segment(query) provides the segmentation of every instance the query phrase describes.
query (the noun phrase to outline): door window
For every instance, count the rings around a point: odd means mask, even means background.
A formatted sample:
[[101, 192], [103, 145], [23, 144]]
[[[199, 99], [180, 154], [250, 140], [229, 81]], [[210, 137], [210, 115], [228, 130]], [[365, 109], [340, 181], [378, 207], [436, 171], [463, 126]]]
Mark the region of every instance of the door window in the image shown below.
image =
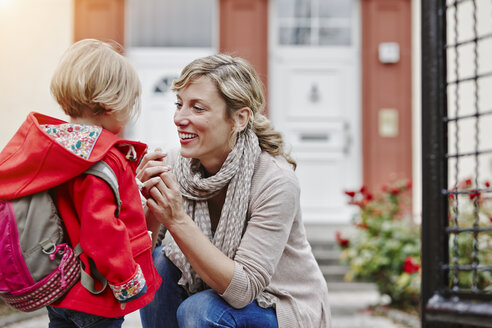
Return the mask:
[[216, 0], [128, 0], [127, 4], [128, 34], [127, 44], [131, 47], [204, 47], [208, 48], [212, 47], [214, 42], [213, 37], [215, 23]]
[[276, 8], [278, 23], [278, 44], [285, 46], [350, 46], [352, 43], [352, 34], [351, 27], [352, 25], [353, 1], [327, 0], [276, 0]]

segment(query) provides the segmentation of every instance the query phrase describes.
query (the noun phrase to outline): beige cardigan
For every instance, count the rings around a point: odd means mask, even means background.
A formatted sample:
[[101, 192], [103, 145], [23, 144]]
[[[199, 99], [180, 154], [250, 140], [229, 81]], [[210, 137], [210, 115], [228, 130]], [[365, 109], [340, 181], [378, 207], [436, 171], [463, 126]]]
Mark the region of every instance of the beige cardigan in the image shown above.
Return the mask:
[[[246, 229], [234, 259], [235, 263], [234, 276], [226, 291], [221, 295], [228, 304], [235, 308], [242, 308], [256, 299], [261, 306], [275, 306], [279, 328], [312, 328], [331, 327], [331, 316], [328, 300], [328, 291], [326, 283], [313, 255], [311, 248], [307, 240], [300, 209], [300, 190], [298, 181], [292, 168], [283, 157], [274, 157], [263, 151], [257, 160], [252, 182]], [[174, 158], [174, 153], [168, 159]]]

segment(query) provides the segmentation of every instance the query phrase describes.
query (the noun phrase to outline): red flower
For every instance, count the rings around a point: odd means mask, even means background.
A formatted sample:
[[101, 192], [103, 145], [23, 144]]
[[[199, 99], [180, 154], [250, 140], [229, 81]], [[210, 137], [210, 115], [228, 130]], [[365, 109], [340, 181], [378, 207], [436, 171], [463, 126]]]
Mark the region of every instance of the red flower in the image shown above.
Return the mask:
[[455, 196], [454, 192], [456, 191], [456, 187], [453, 187], [453, 188], [449, 190], [449, 194], [448, 195], [450, 199], [456, 199], [454, 198], [458, 196]]
[[365, 222], [361, 222], [363, 223], [358, 223], [354, 224], [357, 225], [355, 226], [362, 229], [365, 230], [369, 228]]
[[490, 183], [491, 182], [487, 181], [484, 183], [487, 188], [491, 187], [490, 186]]
[[355, 192], [353, 191], [345, 191], [345, 194], [351, 197], [351, 198], [355, 197]]
[[362, 186], [360, 189], [360, 193], [364, 194], [366, 191], [366, 186]]
[[351, 205], [355, 205], [361, 208], [362, 209], [367, 205], [367, 201], [363, 200], [353, 200], [348, 203]]
[[476, 198], [480, 198], [481, 194], [481, 193], [476, 190], [475, 191], [469, 194], [470, 201], [471, 200], [472, 200]]
[[472, 184], [472, 180], [470, 179], [466, 179], [465, 182], [466, 186], [471, 186]]
[[367, 193], [365, 196], [365, 200], [370, 201], [374, 198], [372, 194], [371, 193]]
[[391, 191], [392, 194], [397, 195], [401, 192], [400, 191], [398, 188], [392, 188]]
[[345, 238], [342, 238], [341, 235], [340, 231], [336, 231], [335, 235], [336, 239], [337, 242], [340, 247], [344, 248], [349, 246], [349, 240]]
[[413, 181], [409, 180], [406, 185], [407, 188], [410, 189], [412, 188], [412, 182]]
[[419, 271], [420, 267], [421, 266], [417, 263], [416, 263], [414, 258], [410, 256], [407, 256], [404, 262], [403, 268], [406, 273], [412, 274]]

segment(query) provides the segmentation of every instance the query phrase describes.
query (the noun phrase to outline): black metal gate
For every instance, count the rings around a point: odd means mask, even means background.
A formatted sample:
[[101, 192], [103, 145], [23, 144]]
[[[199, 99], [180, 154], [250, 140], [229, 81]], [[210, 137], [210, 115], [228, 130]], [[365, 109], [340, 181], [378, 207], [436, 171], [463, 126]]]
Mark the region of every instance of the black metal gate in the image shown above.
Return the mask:
[[492, 70], [492, 0], [421, 0], [422, 20], [422, 141], [423, 175], [422, 250], [422, 286], [421, 309], [422, 327], [492, 327]]

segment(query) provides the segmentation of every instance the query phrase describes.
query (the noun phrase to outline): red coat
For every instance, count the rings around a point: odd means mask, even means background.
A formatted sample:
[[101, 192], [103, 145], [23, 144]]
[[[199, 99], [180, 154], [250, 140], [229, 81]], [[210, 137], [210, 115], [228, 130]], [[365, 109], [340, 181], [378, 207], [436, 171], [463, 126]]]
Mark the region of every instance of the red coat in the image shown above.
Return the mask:
[[[125, 315], [142, 307], [152, 300], [161, 280], [153, 265], [151, 253], [151, 241], [148, 235], [138, 189], [135, 182], [135, 170], [146, 146], [144, 144], [121, 139], [106, 130], [102, 130], [93, 147], [88, 160], [76, 155], [53, 139], [40, 124], [61, 124], [67, 122], [32, 112], [0, 154], [0, 199], [12, 199], [60, 185], [56, 190], [56, 203], [65, 224], [70, 242], [73, 246], [80, 243], [84, 253], [80, 256], [88, 269], [87, 256], [93, 259], [98, 269], [113, 287], [123, 286], [137, 277], [137, 270], [139, 265], [145, 279], [147, 291], [137, 298], [121, 304], [108, 286], [102, 294], [94, 295], [88, 292], [79, 282], [60, 300], [52, 305], [108, 317], [116, 317]], [[111, 190], [103, 180], [91, 175], [79, 175], [102, 158], [110, 166], [118, 179], [121, 202], [121, 211], [119, 217], [115, 217], [116, 202]], [[132, 162], [125, 158], [130, 144], [136, 151], [136, 157]]]

